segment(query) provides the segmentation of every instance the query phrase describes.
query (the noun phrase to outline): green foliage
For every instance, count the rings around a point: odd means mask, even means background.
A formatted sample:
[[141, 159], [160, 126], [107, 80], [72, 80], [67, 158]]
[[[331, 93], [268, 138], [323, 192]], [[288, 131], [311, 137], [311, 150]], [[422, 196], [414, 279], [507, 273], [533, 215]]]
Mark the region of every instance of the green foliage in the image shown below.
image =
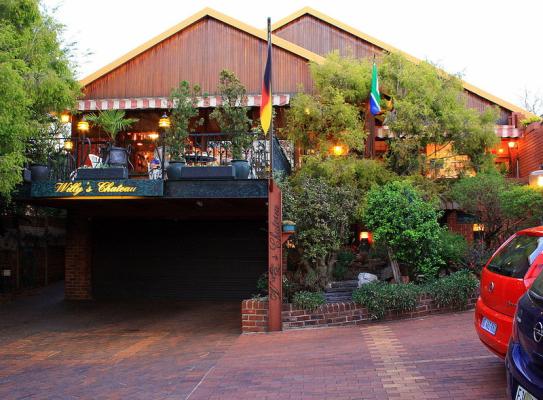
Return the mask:
[[423, 290], [431, 296], [439, 307], [447, 307], [464, 308], [467, 304], [468, 300], [474, 293], [479, 284], [478, 279], [472, 275], [469, 271], [463, 270], [442, 278], [425, 286]]
[[453, 267], [458, 267], [464, 263], [468, 254], [468, 244], [464, 236], [452, 232], [448, 230], [440, 230], [439, 247], [439, 251], [440, 257]]
[[417, 172], [424, 172], [425, 166], [424, 151], [429, 144], [443, 145], [451, 142], [456, 153], [469, 156], [473, 167], [478, 171], [488, 157], [486, 150], [494, 145], [497, 139], [493, 129], [497, 116], [496, 110], [490, 109], [481, 114], [467, 106], [461, 81], [458, 77], [446, 74], [428, 62], [415, 64], [398, 54], [391, 53], [382, 57], [379, 72], [383, 91], [393, 98], [394, 109], [385, 113], [385, 122], [396, 135], [391, 141], [387, 161], [391, 169], [402, 176]]
[[246, 102], [246, 89], [234, 73], [227, 70], [220, 71], [218, 91], [221, 94], [222, 100], [221, 104], [215, 108], [209, 117], [216, 120], [222, 131], [232, 134], [232, 152], [234, 159], [241, 159], [248, 150], [255, 138], [255, 133], [250, 131], [251, 119], [248, 117], [249, 107], [245, 106]]
[[346, 102], [353, 105], [360, 105], [367, 101], [369, 95], [371, 83], [371, 72], [372, 64], [366, 59], [357, 59], [353, 57], [344, 57], [340, 56], [338, 51], [335, 51], [326, 56], [326, 62], [322, 64], [311, 64], [311, 70], [312, 76], [319, 93], [323, 93], [328, 88], [334, 88], [340, 90]]
[[353, 301], [367, 308], [373, 318], [380, 319], [384, 317], [388, 311], [411, 311], [416, 308], [420, 295], [427, 294], [431, 296], [438, 307], [464, 308], [467, 304], [467, 302], [474, 293], [478, 286], [478, 280], [470, 272], [463, 270], [442, 278], [435, 280], [423, 285], [405, 284], [389, 284], [381, 282], [377, 282], [366, 284], [357, 289], [353, 293]]
[[366, 307], [373, 318], [377, 319], [381, 319], [386, 315], [387, 311], [397, 310], [398, 311], [410, 311], [416, 308], [420, 292], [420, 288], [412, 283], [406, 284], [390, 284], [382, 282], [374, 282], [363, 285], [354, 291], [352, 297], [354, 302]]
[[294, 239], [298, 248], [301, 252], [301, 257], [307, 271], [313, 271], [316, 276], [316, 285], [323, 287], [331, 276], [332, 268], [335, 263], [336, 255], [348, 238], [352, 212], [356, 205], [355, 193], [347, 186], [333, 186], [329, 184], [322, 178], [307, 178], [292, 186], [284, 181], [282, 185], [285, 208], [285, 217], [296, 222], [297, 226], [297, 232]]
[[344, 250], [339, 252], [337, 256], [337, 260], [332, 273], [334, 280], [339, 281], [345, 279], [346, 275], [348, 274], [350, 265], [355, 259], [355, 255], [350, 251], [346, 251]]
[[[166, 144], [172, 156], [172, 159], [179, 161], [183, 160], [187, 140], [191, 131], [191, 120], [198, 116], [199, 112], [197, 106], [197, 98], [201, 93], [201, 89], [197, 84], [191, 87], [189, 82], [184, 80], [179, 83], [178, 87], [173, 89], [170, 96], [173, 106], [171, 110], [171, 125], [166, 134]], [[204, 122], [201, 118], [197, 123], [200, 125]]]
[[543, 217], [543, 194], [541, 190], [519, 185], [506, 180], [503, 176], [495, 172], [479, 173], [475, 176], [462, 178], [452, 186], [450, 195], [459, 205], [462, 210], [477, 217], [479, 223], [484, 224], [485, 229], [482, 233], [483, 239], [488, 248], [493, 248], [515, 231], [538, 223], [539, 218]]
[[425, 201], [409, 181], [393, 181], [382, 186], [372, 188], [367, 195], [364, 210], [364, 220], [366, 225], [373, 233], [375, 241], [389, 247], [397, 261], [408, 266], [412, 273], [423, 275], [425, 279], [432, 279], [445, 263], [439, 251], [441, 232], [443, 228], [439, 226], [438, 220], [440, 213], [432, 202]]
[[[299, 287], [296, 283], [289, 280], [287, 276], [283, 276], [282, 286], [283, 296], [283, 300], [288, 303], [292, 298], [293, 295]], [[258, 279], [256, 284], [256, 288], [258, 293], [254, 296], [258, 296], [262, 298], [268, 295], [268, 273], [263, 273]]]
[[542, 118], [538, 116], [531, 116], [531, 117], [523, 119], [520, 121], [522, 125], [526, 127], [532, 123], [537, 122], [541, 122], [542, 120]]
[[72, 108], [79, 93], [79, 86], [74, 77], [73, 67], [69, 59], [69, 48], [63, 45], [60, 38], [63, 28], [50, 16], [40, 10], [38, 0], [7, 0], [0, 3], [0, 176], [0, 196], [7, 196], [21, 179], [21, 170], [25, 161], [25, 155], [28, 139], [44, 132], [51, 122], [51, 112], [58, 112]]
[[359, 201], [359, 205], [352, 209], [351, 220], [354, 222], [360, 220], [362, 212], [360, 200], [364, 198], [369, 189], [374, 186], [381, 186], [395, 178], [394, 174], [386, 169], [382, 162], [374, 160], [360, 159], [353, 156], [337, 157], [308, 156], [304, 159], [304, 163], [293, 179], [295, 185], [299, 185], [303, 181], [312, 178], [324, 179], [328, 185], [335, 187], [347, 187]]
[[295, 293], [294, 293], [292, 301], [295, 306], [301, 309], [312, 311], [316, 309], [320, 306], [326, 303], [326, 300], [323, 292], [318, 292], [300, 291]]
[[123, 110], [117, 110], [105, 110], [101, 111], [97, 114], [92, 113], [87, 116], [87, 120], [100, 128], [108, 134], [114, 144], [118, 134], [122, 131], [126, 130], [139, 120], [135, 118], [125, 118], [126, 112]]

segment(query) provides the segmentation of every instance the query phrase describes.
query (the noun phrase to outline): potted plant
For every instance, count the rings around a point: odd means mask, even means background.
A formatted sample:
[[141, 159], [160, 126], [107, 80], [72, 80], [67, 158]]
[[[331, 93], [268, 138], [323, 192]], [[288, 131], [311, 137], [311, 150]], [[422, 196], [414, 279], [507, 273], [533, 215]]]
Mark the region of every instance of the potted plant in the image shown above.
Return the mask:
[[128, 152], [126, 148], [115, 146], [116, 142], [116, 138], [119, 133], [127, 129], [139, 120], [135, 118], [125, 118], [125, 111], [121, 110], [105, 110], [100, 112], [97, 114], [91, 114], [87, 116], [87, 120], [100, 128], [110, 136], [110, 143], [106, 152], [106, 159], [103, 163], [113, 166], [126, 168], [128, 164]]
[[[199, 112], [196, 106], [197, 101], [197, 97], [200, 93], [200, 88], [197, 84], [191, 88], [190, 83], [186, 81], [182, 81], [177, 88], [173, 89], [170, 96], [173, 106], [171, 110], [171, 125], [166, 132], [165, 139], [165, 145], [169, 151], [170, 157], [169, 163], [167, 169], [167, 175], [169, 180], [177, 180], [181, 178], [183, 169], [186, 163], [184, 156], [186, 146], [190, 131], [191, 120], [195, 117], [197, 117]], [[200, 126], [203, 122], [202, 118], [197, 122]]]
[[215, 119], [222, 131], [231, 134], [232, 164], [234, 168], [236, 179], [247, 179], [250, 172], [250, 166], [247, 160], [247, 154], [255, 138], [255, 133], [250, 130], [251, 120], [248, 116], [249, 107], [245, 106], [246, 90], [234, 73], [224, 69], [220, 74], [218, 90], [222, 97], [222, 101], [209, 116]]
[[27, 156], [30, 163], [30, 173], [31, 181], [36, 182], [47, 181], [50, 177], [49, 157], [55, 152], [55, 146], [54, 129], [42, 127], [31, 137], [27, 149]]

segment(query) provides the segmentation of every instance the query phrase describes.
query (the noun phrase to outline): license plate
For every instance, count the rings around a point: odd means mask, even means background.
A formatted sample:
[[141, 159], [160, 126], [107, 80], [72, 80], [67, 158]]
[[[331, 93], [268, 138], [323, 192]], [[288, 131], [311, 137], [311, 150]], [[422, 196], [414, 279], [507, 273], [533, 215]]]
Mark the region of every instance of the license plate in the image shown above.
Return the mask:
[[495, 336], [497, 328], [497, 324], [491, 321], [484, 317], [483, 318], [481, 324], [481, 328], [490, 333]]
[[532, 395], [525, 389], [521, 386], [519, 385], [515, 396], [515, 400], [538, 400]]

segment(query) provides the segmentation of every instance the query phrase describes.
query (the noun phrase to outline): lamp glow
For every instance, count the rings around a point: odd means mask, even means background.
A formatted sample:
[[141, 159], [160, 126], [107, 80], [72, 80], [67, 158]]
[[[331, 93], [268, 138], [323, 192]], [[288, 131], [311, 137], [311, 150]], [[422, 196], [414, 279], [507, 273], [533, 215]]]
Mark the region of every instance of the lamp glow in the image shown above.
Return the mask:
[[346, 150], [345, 146], [341, 145], [334, 145], [331, 150], [332, 150], [332, 154], [335, 156], [341, 156], [345, 154], [346, 154]]
[[516, 142], [514, 141], [509, 141], [508, 143], [508, 147], [511, 148], [511, 149], [516, 147]]
[[89, 124], [84, 115], [80, 121], [79, 121], [77, 125], [77, 129], [82, 132], [88, 132], [89, 130]]
[[73, 143], [72, 141], [68, 139], [69, 140], [64, 141], [63, 146], [63, 148], [67, 151], [71, 151], [73, 148]]
[[170, 119], [168, 117], [166, 113], [164, 113], [162, 117], [159, 120], [159, 127], [162, 128], [169, 128], [171, 125]]
[[367, 231], [361, 231], [359, 235], [359, 240], [368, 240], [369, 238], [369, 232]]
[[485, 228], [484, 224], [480, 224], [476, 223], [474, 224], [473, 225], [473, 229], [472, 227], [473, 232], [484, 232]]
[[61, 123], [65, 124], [70, 122], [70, 115], [66, 113], [62, 113], [60, 116], [60, 119]]
[[149, 139], [153, 140], [157, 140], [159, 138], [159, 134], [155, 132], [148, 134]]

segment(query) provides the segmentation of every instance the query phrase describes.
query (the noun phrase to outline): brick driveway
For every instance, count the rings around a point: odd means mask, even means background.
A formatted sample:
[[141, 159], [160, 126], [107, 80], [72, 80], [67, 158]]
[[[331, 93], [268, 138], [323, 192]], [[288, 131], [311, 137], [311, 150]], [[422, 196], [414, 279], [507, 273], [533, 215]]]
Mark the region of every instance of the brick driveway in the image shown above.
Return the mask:
[[62, 287], [57, 285], [38, 295], [0, 306], [0, 399], [327, 399], [461, 399], [504, 398], [505, 384], [503, 363], [487, 352], [478, 341], [472, 327], [472, 312], [435, 316], [424, 319], [352, 327], [293, 331], [273, 334], [239, 336], [239, 302], [231, 303], [148, 302], [71, 304], [62, 301]]

